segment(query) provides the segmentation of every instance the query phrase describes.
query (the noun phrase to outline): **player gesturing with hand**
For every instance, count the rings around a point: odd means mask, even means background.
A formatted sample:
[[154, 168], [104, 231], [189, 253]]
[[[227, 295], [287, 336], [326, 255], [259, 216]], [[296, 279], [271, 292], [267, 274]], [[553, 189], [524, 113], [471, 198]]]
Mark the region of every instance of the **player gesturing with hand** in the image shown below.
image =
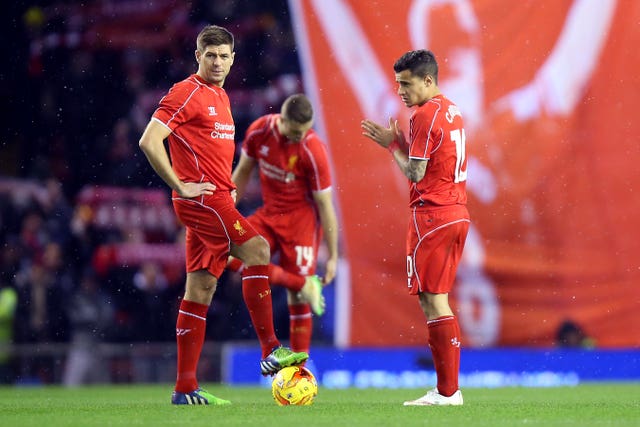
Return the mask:
[[403, 131], [399, 128], [398, 121], [390, 117], [388, 127], [384, 127], [371, 120], [366, 119], [361, 122], [362, 132], [363, 135], [373, 140], [381, 146], [388, 149], [393, 148], [392, 145], [394, 142], [400, 146], [406, 146], [406, 140]]
[[433, 52], [424, 50], [406, 52], [394, 65], [398, 94], [405, 105], [414, 109], [410, 119], [410, 137], [408, 145], [396, 121], [390, 118], [388, 128], [367, 119], [360, 122], [363, 134], [391, 152], [398, 167], [408, 179], [410, 214], [406, 250], [409, 293], [417, 296], [427, 322], [429, 341], [437, 376], [437, 387], [421, 397], [403, 404], [408, 405], [462, 405], [463, 401], [458, 385], [460, 350], [460, 328], [448, 301], [448, 295], [452, 288], [458, 263], [461, 257], [470, 222], [466, 204], [466, 171], [465, 136], [462, 116], [457, 106], [443, 95], [438, 88], [438, 67]]

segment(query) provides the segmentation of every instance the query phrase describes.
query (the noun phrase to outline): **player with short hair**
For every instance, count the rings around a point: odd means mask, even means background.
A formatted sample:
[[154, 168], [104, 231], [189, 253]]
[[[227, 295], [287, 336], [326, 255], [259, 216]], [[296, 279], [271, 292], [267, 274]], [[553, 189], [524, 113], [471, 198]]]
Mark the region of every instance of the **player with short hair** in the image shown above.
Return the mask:
[[[319, 307], [309, 303], [304, 290], [313, 284], [321, 290], [322, 286], [316, 275], [318, 249], [323, 233], [328, 252], [323, 283], [327, 285], [335, 278], [338, 255], [337, 220], [332, 198], [330, 166], [326, 147], [312, 128], [313, 122], [313, 109], [310, 101], [304, 94], [293, 94], [282, 103], [280, 114], [265, 115], [252, 122], [246, 133], [239, 162], [231, 177], [237, 186], [238, 198], [242, 195], [254, 169], [258, 168], [262, 192], [263, 204], [248, 220], [269, 243], [272, 253], [279, 252], [279, 266], [272, 266], [271, 282], [286, 287], [290, 324], [290, 342], [293, 350], [308, 352], [312, 333], [312, 311], [319, 315], [324, 311], [324, 299]], [[239, 260], [231, 259], [229, 265], [230, 270], [238, 271], [242, 266]]]
[[470, 224], [466, 192], [467, 161], [465, 151], [465, 135], [462, 116], [457, 106], [440, 92], [438, 85], [438, 65], [432, 52], [424, 50], [406, 52], [394, 64], [398, 95], [407, 107], [417, 107], [410, 117], [410, 140], [408, 146], [396, 120], [389, 119], [389, 127], [384, 127], [370, 120], [362, 120], [363, 134], [391, 152], [397, 165], [409, 180], [410, 216], [407, 239], [407, 267], [409, 293], [418, 296], [420, 305], [426, 317], [430, 346], [437, 376], [437, 387], [418, 399], [404, 402], [404, 406], [441, 405], [463, 405], [463, 398], [458, 386], [460, 351], [460, 330], [458, 322], [449, 305], [448, 295], [452, 288]]
[[[198, 64], [198, 72], [175, 84], [161, 100], [139, 141], [140, 147], [156, 172], [171, 187], [174, 210], [178, 218], [186, 227], [186, 288], [180, 307], [176, 325], [177, 349], [177, 379], [172, 398], [172, 404], [229, 404], [226, 400], [218, 398], [199, 388], [196, 371], [205, 336], [206, 316], [220, 276], [225, 268], [229, 254], [242, 259], [246, 266], [242, 273], [242, 293], [262, 348], [261, 370], [263, 374], [273, 374], [283, 367], [303, 363], [308, 357], [308, 353], [294, 352], [281, 345], [274, 332], [271, 295], [268, 279], [269, 247], [267, 242], [236, 209], [233, 194], [235, 188], [231, 176], [235, 147], [235, 127], [227, 95], [222, 87], [234, 61], [234, 39], [232, 33], [221, 27], [209, 24], [198, 34], [195, 58]], [[162, 142], [167, 138], [171, 160]]]

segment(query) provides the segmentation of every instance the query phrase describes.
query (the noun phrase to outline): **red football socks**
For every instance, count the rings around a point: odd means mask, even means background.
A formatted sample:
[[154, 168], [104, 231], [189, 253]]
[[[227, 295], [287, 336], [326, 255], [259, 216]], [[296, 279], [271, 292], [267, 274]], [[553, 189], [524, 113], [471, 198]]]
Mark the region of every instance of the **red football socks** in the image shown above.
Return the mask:
[[273, 348], [281, 345], [275, 334], [273, 323], [272, 302], [268, 276], [269, 270], [269, 266], [265, 265], [245, 267], [242, 271], [242, 287], [243, 297], [261, 346], [263, 358], [270, 354]]
[[278, 265], [270, 264], [269, 269], [270, 283], [274, 285], [278, 285], [286, 288], [294, 292], [299, 292], [303, 287], [305, 283], [305, 277], [288, 272]]
[[236, 258], [231, 258], [229, 262], [228, 260], [227, 266], [226, 268], [231, 271], [238, 272], [242, 270], [243, 268], [243, 263], [240, 259]]
[[460, 331], [456, 316], [444, 316], [427, 322], [429, 334], [429, 345], [432, 351], [432, 355], [437, 377], [437, 389], [440, 394], [447, 397], [453, 395], [459, 388], [458, 382], [460, 354]]
[[[282, 267], [273, 264], [269, 264], [269, 283], [272, 285], [276, 285], [284, 287], [294, 292], [299, 292], [305, 284], [305, 277], [285, 271]], [[232, 258], [227, 265], [228, 270], [236, 272], [242, 272], [244, 266], [241, 260], [236, 258]]]
[[298, 352], [305, 352], [309, 353], [310, 344], [312, 333], [312, 316], [311, 309], [309, 304], [297, 304], [295, 305], [289, 305], [289, 317], [290, 341], [292, 350]]
[[206, 317], [209, 306], [182, 299], [176, 324], [177, 356], [177, 377], [175, 389], [177, 392], [188, 393], [198, 388], [196, 373], [198, 363], [205, 337], [206, 323]]

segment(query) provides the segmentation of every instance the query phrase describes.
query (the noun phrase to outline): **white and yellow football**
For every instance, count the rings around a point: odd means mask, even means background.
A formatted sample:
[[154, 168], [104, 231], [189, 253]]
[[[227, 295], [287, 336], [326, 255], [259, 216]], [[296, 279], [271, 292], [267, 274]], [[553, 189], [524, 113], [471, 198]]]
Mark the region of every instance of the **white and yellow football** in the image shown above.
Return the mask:
[[317, 381], [309, 369], [299, 366], [290, 366], [282, 369], [276, 374], [272, 382], [272, 394], [274, 399], [279, 406], [298, 405], [311, 405], [318, 393]]

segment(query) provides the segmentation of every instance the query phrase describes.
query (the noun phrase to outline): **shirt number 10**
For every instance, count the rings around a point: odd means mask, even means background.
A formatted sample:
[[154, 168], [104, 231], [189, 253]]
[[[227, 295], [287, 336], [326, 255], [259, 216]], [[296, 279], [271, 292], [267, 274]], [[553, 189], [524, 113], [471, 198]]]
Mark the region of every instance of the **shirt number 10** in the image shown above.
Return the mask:
[[451, 140], [455, 143], [456, 151], [456, 157], [455, 174], [454, 183], [459, 183], [467, 180], [467, 169], [462, 170], [463, 165], [465, 164], [466, 154], [466, 149], [465, 144], [466, 139], [464, 129], [457, 129], [450, 132], [450, 136]]

